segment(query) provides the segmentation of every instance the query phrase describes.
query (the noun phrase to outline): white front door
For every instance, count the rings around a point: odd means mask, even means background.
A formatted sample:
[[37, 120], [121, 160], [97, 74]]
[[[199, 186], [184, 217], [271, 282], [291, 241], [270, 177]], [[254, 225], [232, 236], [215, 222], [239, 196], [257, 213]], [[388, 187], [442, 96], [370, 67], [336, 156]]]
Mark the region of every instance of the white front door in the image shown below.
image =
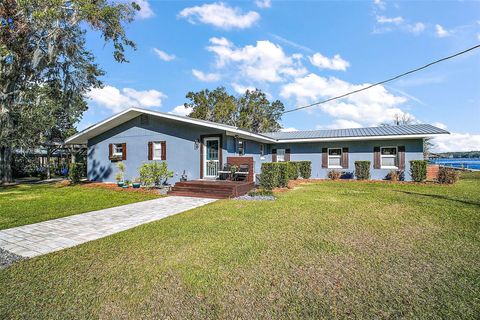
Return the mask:
[[218, 177], [218, 172], [220, 168], [220, 137], [205, 137], [203, 143], [203, 163], [204, 167], [203, 170], [204, 174], [204, 178], [214, 178]]

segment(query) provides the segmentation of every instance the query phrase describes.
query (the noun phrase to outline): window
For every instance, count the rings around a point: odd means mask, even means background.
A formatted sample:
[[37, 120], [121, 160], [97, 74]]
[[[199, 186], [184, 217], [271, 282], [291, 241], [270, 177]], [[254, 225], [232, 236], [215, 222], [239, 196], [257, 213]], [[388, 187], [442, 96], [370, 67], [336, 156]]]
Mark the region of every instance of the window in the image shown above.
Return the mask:
[[237, 142], [237, 146], [238, 154], [239, 156], [243, 156], [245, 153], [245, 141], [241, 139], [238, 139]]
[[381, 168], [397, 168], [398, 164], [397, 157], [397, 147], [382, 147], [381, 150]]
[[341, 161], [342, 153], [342, 149], [340, 148], [329, 148], [328, 151], [328, 168], [342, 168]]
[[162, 146], [161, 142], [153, 142], [153, 147], [152, 145], [153, 151], [153, 160], [162, 160]]
[[260, 144], [260, 156], [263, 157], [264, 157], [265, 153], [265, 146], [264, 144]]
[[121, 157], [123, 154], [123, 146], [120, 142], [120, 144], [113, 144], [113, 154], [111, 154], [115, 157]]
[[285, 149], [277, 149], [277, 162], [285, 162]]

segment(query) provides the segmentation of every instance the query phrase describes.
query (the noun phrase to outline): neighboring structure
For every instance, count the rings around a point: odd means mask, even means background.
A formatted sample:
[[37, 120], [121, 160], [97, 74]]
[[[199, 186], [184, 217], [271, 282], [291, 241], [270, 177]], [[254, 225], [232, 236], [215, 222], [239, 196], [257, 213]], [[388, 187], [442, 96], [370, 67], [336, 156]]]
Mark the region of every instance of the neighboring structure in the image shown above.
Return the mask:
[[282, 132], [255, 134], [235, 127], [197, 119], [136, 108], [130, 108], [82, 131], [66, 140], [69, 144], [88, 144], [87, 162], [88, 180], [114, 182], [115, 161], [123, 161], [127, 168], [126, 178], [138, 177], [138, 169], [143, 162], [158, 160], [167, 162], [169, 169], [175, 172], [170, 182], [178, 182], [184, 173], [189, 180], [217, 178], [218, 172], [228, 157], [249, 157], [253, 160], [254, 174], [260, 174], [262, 162], [308, 160], [312, 162], [312, 178], [326, 178], [329, 170], [336, 169], [348, 172], [354, 172], [354, 162], [358, 160], [371, 160], [371, 179], [384, 179], [389, 172], [394, 169], [405, 170], [405, 179], [409, 181], [409, 160], [423, 160], [423, 138], [441, 134], [449, 134], [444, 130], [427, 124], [349, 129]]

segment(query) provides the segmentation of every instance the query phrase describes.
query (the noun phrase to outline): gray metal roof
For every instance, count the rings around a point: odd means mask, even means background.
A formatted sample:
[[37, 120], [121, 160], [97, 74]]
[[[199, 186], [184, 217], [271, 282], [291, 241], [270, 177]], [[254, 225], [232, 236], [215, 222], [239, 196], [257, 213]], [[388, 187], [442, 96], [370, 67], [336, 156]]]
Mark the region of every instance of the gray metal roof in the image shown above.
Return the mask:
[[428, 124], [416, 124], [412, 125], [387, 126], [377, 127], [358, 128], [346, 129], [320, 130], [284, 132], [276, 132], [262, 133], [262, 135], [278, 140], [301, 139], [312, 139], [335, 138], [362, 137], [385, 136], [413, 135], [447, 134], [450, 132]]

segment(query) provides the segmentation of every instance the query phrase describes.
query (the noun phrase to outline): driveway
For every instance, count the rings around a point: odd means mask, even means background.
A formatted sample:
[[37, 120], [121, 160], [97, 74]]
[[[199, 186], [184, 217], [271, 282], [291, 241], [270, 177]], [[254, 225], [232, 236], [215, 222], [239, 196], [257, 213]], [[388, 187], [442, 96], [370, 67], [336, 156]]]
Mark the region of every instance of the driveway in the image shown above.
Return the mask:
[[[171, 196], [163, 198], [85, 213], [4, 230], [0, 230], [0, 248], [12, 254], [25, 258], [37, 256], [60, 250], [104, 237], [154, 221], [192, 209], [196, 208], [215, 201], [215, 199], [175, 196]], [[5, 251], [0, 257], [5, 255]]]

